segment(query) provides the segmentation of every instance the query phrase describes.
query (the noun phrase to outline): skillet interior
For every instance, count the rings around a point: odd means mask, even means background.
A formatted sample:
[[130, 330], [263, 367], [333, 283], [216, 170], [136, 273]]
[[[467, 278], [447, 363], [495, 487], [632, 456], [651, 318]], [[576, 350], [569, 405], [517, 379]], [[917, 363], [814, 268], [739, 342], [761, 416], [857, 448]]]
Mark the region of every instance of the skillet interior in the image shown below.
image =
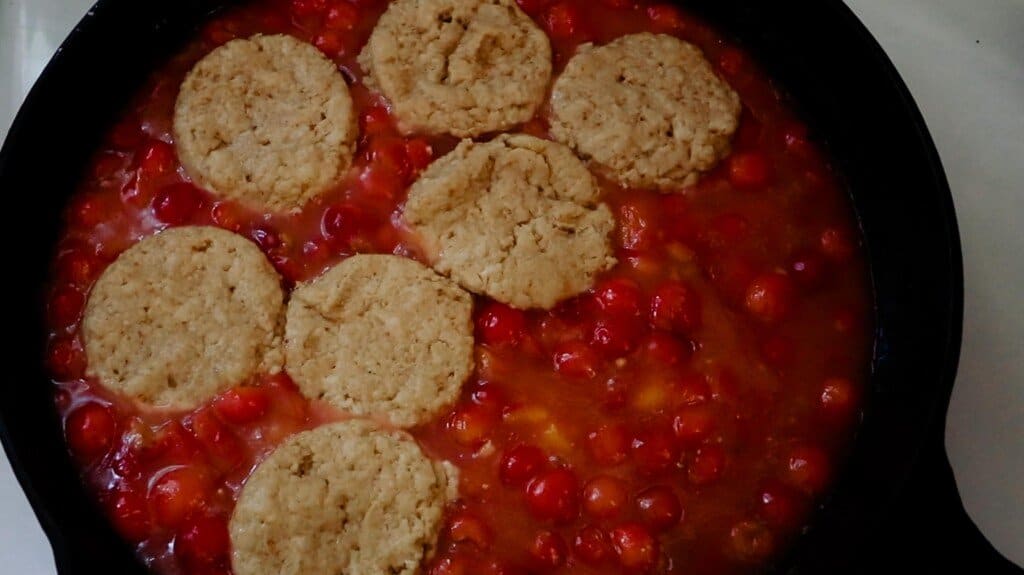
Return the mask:
[[[907, 487], [922, 452], [932, 458], [928, 465], [948, 474], [941, 445], [944, 417], [959, 354], [962, 305], [962, 276], [958, 233], [948, 187], [933, 144], [908, 92], [877, 44], [838, 0], [788, 0], [766, 3], [743, 0], [692, 0], [683, 6], [701, 14], [745, 44], [792, 97], [820, 140], [829, 148], [849, 186], [866, 240], [877, 307], [875, 352], [867, 414], [846, 470], [813, 529], [778, 568], [793, 573], [856, 572], [883, 557], [881, 527], [896, 521], [923, 523], [915, 515], [901, 520], [892, 513], [895, 501], [908, 501], [904, 494], [938, 491], [958, 525], [970, 552], [988, 553], [994, 567], [999, 560], [962, 514], [952, 481]], [[60, 224], [60, 212], [104, 129], [157, 64], [175, 51], [205, 15], [228, 2], [207, 0], [101, 0], [68, 39], [27, 100], [0, 155], [0, 187], [8, 191], [14, 214], [31, 235], [11, 250], [16, 338], [7, 348], [9, 372], [0, 388], [0, 431], [18, 475], [54, 547], [60, 573], [143, 572], [130, 550], [118, 539], [82, 487], [65, 448], [43, 364], [43, 289]]]

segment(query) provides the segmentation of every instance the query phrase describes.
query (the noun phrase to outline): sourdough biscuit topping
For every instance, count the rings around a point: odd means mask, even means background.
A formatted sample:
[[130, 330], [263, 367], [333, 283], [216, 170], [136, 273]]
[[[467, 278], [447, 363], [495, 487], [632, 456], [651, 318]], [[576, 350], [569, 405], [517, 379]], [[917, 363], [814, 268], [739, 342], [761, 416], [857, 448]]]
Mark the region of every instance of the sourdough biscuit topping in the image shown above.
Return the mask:
[[174, 112], [174, 129], [179, 155], [190, 176], [199, 184], [224, 197], [234, 199], [255, 208], [283, 211], [296, 209], [337, 182], [351, 163], [357, 132], [352, 101], [344, 79], [335, 66], [314, 47], [287, 35], [257, 36], [247, 39], [234, 40], [216, 49], [195, 65], [182, 84]]
[[288, 307], [286, 331], [287, 370], [305, 395], [325, 401], [355, 414], [384, 416], [396, 425], [410, 426], [425, 420], [455, 399], [473, 365], [472, 300], [456, 285], [413, 260], [391, 255], [356, 255], [338, 265], [319, 278], [296, 288]]
[[621, 37], [604, 46], [582, 45], [553, 87], [551, 131], [555, 138], [571, 147], [622, 185], [670, 190], [694, 183], [702, 172], [708, 171], [729, 153], [731, 137], [738, 127], [741, 104], [738, 95], [716, 74], [697, 47], [671, 36], [642, 33]]
[[467, 137], [510, 128], [531, 119], [544, 99], [551, 75], [551, 49], [547, 37], [518, 7], [513, 0], [399, 0], [389, 5], [358, 60], [366, 75], [365, 82], [388, 98], [405, 132], [425, 131]]
[[421, 562], [432, 554], [451, 484], [455, 481], [441, 464], [432, 463], [409, 436], [398, 432], [385, 432], [364, 421], [350, 421], [317, 428], [291, 437], [256, 468], [243, 488], [229, 525], [232, 548], [232, 568], [237, 575], [296, 575], [350, 573], [410, 575], [418, 572]]
[[503, 135], [484, 145], [464, 140], [453, 152], [433, 163], [411, 189], [403, 217], [419, 233], [436, 270], [451, 276], [465, 288], [520, 308], [550, 308], [562, 299], [589, 289], [596, 274], [614, 265], [609, 237], [616, 223], [609, 209], [599, 201], [599, 188], [586, 168], [565, 146], [526, 135]]
[[105, 386], [154, 406], [185, 409], [202, 403], [224, 389], [245, 381], [259, 371], [277, 371], [281, 365], [279, 324], [283, 313], [283, 297], [279, 276], [256, 245], [235, 234], [213, 227], [187, 227], [171, 229], [146, 239], [126, 251], [107, 268], [92, 289], [83, 318], [83, 336], [90, 374]]

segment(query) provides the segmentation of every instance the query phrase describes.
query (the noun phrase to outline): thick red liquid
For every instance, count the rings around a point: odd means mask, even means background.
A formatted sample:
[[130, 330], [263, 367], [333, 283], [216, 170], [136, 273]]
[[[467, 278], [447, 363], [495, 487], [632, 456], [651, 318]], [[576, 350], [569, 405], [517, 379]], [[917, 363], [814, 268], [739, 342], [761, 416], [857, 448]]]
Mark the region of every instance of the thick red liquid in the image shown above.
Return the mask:
[[[752, 571], [774, 558], [803, 527], [853, 434], [868, 365], [870, 299], [864, 263], [847, 196], [805, 129], [751, 58], [704, 24], [670, 7], [615, 0], [520, 0], [520, 4], [553, 39], [557, 74], [578, 45], [645, 30], [673, 34], [696, 44], [742, 97], [744, 112], [732, 155], [696, 185], [669, 195], [604, 184], [604, 198], [617, 216], [617, 267], [602, 276], [593, 290], [548, 311], [516, 311], [482, 298], [477, 300], [477, 369], [456, 405], [412, 433], [429, 455], [449, 460], [461, 470], [460, 497], [449, 510], [437, 553], [423, 568], [435, 575], [539, 573], [736, 573]], [[386, 3], [369, 0], [257, 1], [211, 21], [186, 51], [158, 71], [108, 137], [67, 214], [67, 230], [55, 263], [50, 310], [50, 359], [71, 452], [117, 528], [157, 572], [166, 573], [230, 573], [227, 523], [239, 490], [255, 464], [288, 435], [345, 416], [303, 398], [286, 376], [257, 378], [188, 413], [144, 411], [87, 379], [78, 325], [90, 287], [106, 266], [131, 244], [170, 225], [217, 225], [250, 237], [266, 252], [288, 285], [309, 279], [353, 253], [378, 252], [421, 257], [400, 223], [407, 187], [430, 161], [454, 147], [453, 138], [400, 137], [383, 101], [363, 88], [355, 59]], [[360, 119], [361, 136], [355, 164], [346, 180], [295, 215], [257, 214], [190, 186], [175, 154], [170, 122], [178, 85], [192, 64], [222, 42], [256, 33], [288, 33], [317, 45], [347, 73]], [[545, 137], [544, 111], [521, 130]]]

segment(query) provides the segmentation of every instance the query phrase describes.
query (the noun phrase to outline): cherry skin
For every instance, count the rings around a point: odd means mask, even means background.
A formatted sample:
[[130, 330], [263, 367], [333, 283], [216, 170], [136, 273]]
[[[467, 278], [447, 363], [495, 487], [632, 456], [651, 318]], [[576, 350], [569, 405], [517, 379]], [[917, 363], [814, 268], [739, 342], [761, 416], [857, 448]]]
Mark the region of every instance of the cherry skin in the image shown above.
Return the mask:
[[613, 278], [603, 282], [595, 289], [594, 298], [601, 310], [608, 314], [620, 316], [637, 316], [640, 312], [642, 295], [639, 285], [633, 280], [626, 278]]
[[245, 458], [241, 442], [215, 414], [214, 410], [204, 409], [194, 413], [190, 417], [190, 428], [194, 436], [202, 445], [218, 467], [225, 470], [230, 470], [243, 463]]
[[313, 43], [323, 54], [329, 58], [333, 58], [344, 53], [344, 46], [342, 38], [338, 31], [330, 30], [326, 30], [315, 37]]
[[55, 377], [68, 380], [75, 379], [81, 376], [85, 370], [86, 364], [84, 352], [75, 340], [68, 338], [57, 338], [50, 342], [48, 353], [48, 366]]
[[162, 188], [154, 199], [152, 208], [156, 218], [165, 223], [172, 225], [181, 225], [189, 222], [201, 210], [203, 199], [198, 189], [188, 183], [179, 183]]
[[654, 331], [641, 341], [638, 346], [641, 353], [647, 358], [667, 366], [675, 366], [684, 363], [690, 356], [692, 349], [690, 345], [669, 333], [661, 331]]
[[375, 136], [389, 133], [394, 131], [395, 127], [389, 112], [385, 106], [379, 105], [373, 105], [366, 108], [360, 117], [360, 133], [366, 136]]
[[588, 481], [583, 490], [583, 507], [587, 514], [597, 519], [604, 519], [616, 517], [626, 506], [628, 499], [628, 487], [622, 480], [612, 476], [600, 475]]
[[241, 386], [232, 389], [219, 396], [214, 402], [214, 407], [221, 418], [230, 423], [240, 425], [246, 424], [260, 419], [268, 410], [271, 400], [264, 389], [256, 387]]
[[431, 568], [429, 572], [430, 575], [472, 575], [474, 571], [474, 566], [467, 554], [455, 554], [441, 557]]
[[300, 17], [310, 17], [324, 12], [328, 6], [328, 0], [291, 0], [291, 10], [294, 15]]
[[707, 405], [692, 405], [680, 409], [673, 420], [673, 430], [676, 438], [684, 445], [695, 445], [709, 437], [716, 424], [714, 413]]
[[178, 467], [163, 474], [155, 482], [151, 488], [149, 498], [157, 520], [163, 527], [174, 528], [180, 526], [190, 513], [200, 508], [205, 500], [210, 486], [208, 477], [203, 471], [195, 467]]
[[367, 152], [373, 169], [382, 180], [387, 179], [386, 184], [406, 182], [411, 175], [413, 170], [408, 153], [408, 147], [404, 139], [396, 137], [380, 137], [373, 140]]
[[522, 339], [526, 330], [526, 318], [522, 311], [517, 310], [499, 302], [488, 302], [478, 315], [476, 323], [477, 332], [484, 343], [491, 345], [515, 345]]
[[729, 548], [734, 557], [743, 561], [757, 562], [762, 561], [770, 556], [774, 549], [774, 539], [771, 532], [761, 523], [749, 519], [738, 523], [732, 527], [729, 536]]
[[635, 505], [643, 523], [655, 531], [660, 532], [668, 530], [678, 524], [682, 517], [683, 511], [678, 498], [670, 487], [661, 485], [650, 487], [640, 492], [635, 499]]
[[97, 457], [107, 452], [113, 443], [117, 432], [117, 423], [109, 408], [98, 403], [89, 403], [78, 408], [69, 415], [66, 424], [67, 439], [72, 451], [81, 458], [90, 459]]
[[142, 541], [150, 535], [152, 526], [150, 517], [149, 504], [140, 489], [130, 484], [121, 483], [117, 488], [110, 503], [110, 512], [118, 532], [129, 541], [134, 542]]
[[651, 571], [657, 563], [659, 554], [659, 544], [651, 532], [643, 525], [636, 523], [627, 523], [613, 529], [610, 534], [610, 539], [618, 559], [620, 566], [628, 571], [638, 573], [645, 573]]
[[675, 466], [679, 455], [678, 449], [669, 433], [651, 430], [637, 434], [631, 444], [631, 455], [639, 470], [647, 474], [655, 474], [666, 471]]
[[654, 328], [677, 333], [691, 333], [701, 325], [701, 306], [696, 294], [684, 284], [677, 282], [668, 282], [659, 287], [651, 299], [649, 314], [650, 323]]
[[558, 523], [569, 523], [577, 517], [579, 510], [579, 485], [575, 473], [568, 469], [555, 469], [538, 474], [526, 485], [526, 500], [527, 508], [532, 515], [538, 519]]
[[467, 512], [459, 512], [449, 521], [448, 532], [450, 540], [456, 542], [470, 542], [482, 549], [486, 549], [490, 546], [492, 538], [492, 534], [486, 523], [474, 514]]
[[189, 517], [179, 530], [175, 540], [175, 551], [192, 565], [213, 565], [226, 561], [229, 555], [230, 543], [227, 522], [223, 517], [198, 513]]
[[359, 208], [346, 204], [337, 204], [328, 208], [324, 213], [321, 225], [322, 234], [332, 245], [345, 247], [356, 237], [366, 230], [366, 216]]
[[610, 359], [624, 356], [634, 349], [643, 328], [640, 320], [634, 317], [622, 316], [597, 319], [593, 324], [590, 337], [590, 342], [593, 347]]
[[406, 149], [406, 154], [410, 168], [414, 173], [418, 173], [428, 167], [432, 161], [434, 156], [434, 151], [431, 145], [423, 139], [416, 138], [407, 141], [405, 145]]
[[811, 494], [820, 493], [826, 486], [830, 477], [830, 471], [828, 457], [820, 448], [808, 445], [794, 447], [789, 453], [786, 463], [787, 469], [787, 476], [791, 484], [804, 491]]
[[524, 12], [530, 15], [534, 15], [538, 13], [549, 4], [550, 4], [551, 0], [516, 0], [516, 2]]
[[530, 550], [531, 554], [541, 568], [546, 569], [555, 569], [561, 566], [565, 561], [567, 550], [565, 542], [559, 534], [549, 531], [542, 531], [536, 535]]
[[554, 5], [549, 8], [544, 18], [544, 22], [551, 36], [555, 38], [568, 38], [574, 35], [580, 26], [580, 15], [574, 7], [568, 4], [559, 3]]
[[596, 367], [599, 361], [595, 352], [590, 348], [581, 342], [575, 341], [569, 341], [558, 346], [555, 351], [553, 359], [554, 365], [557, 372], [572, 378], [593, 378], [596, 374]]
[[79, 319], [85, 303], [85, 296], [77, 289], [71, 285], [67, 285], [55, 290], [48, 304], [48, 315], [52, 324], [56, 327], [67, 327], [76, 323]]
[[457, 443], [463, 446], [477, 448], [484, 444], [488, 439], [497, 422], [497, 415], [490, 410], [478, 404], [468, 403], [457, 408], [450, 416], [445, 427]]
[[346, 2], [338, 2], [333, 5], [327, 13], [324, 23], [327, 28], [334, 30], [351, 30], [358, 23], [359, 14], [356, 7]]
[[61, 255], [58, 261], [58, 267], [61, 276], [65, 278], [72, 284], [84, 288], [88, 286], [98, 274], [103, 264], [95, 254], [82, 249], [75, 249]]
[[824, 382], [820, 396], [820, 406], [826, 413], [838, 418], [845, 418], [851, 415], [856, 406], [856, 393], [854, 384], [848, 379], [837, 377], [829, 378]]
[[721, 447], [714, 445], [708, 445], [699, 449], [690, 465], [688, 471], [688, 477], [691, 483], [698, 486], [708, 485], [717, 481], [722, 475], [726, 462], [725, 454]]
[[841, 262], [847, 261], [854, 253], [856, 249], [856, 245], [850, 234], [841, 228], [832, 227], [824, 230], [819, 237], [820, 251], [826, 256], [833, 260]]
[[503, 456], [500, 463], [500, 478], [505, 485], [516, 486], [524, 484], [543, 468], [547, 460], [546, 456], [539, 448], [529, 445], [518, 445], [506, 451]]
[[792, 281], [786, 275], [778, 273], [768, 273], [757, 277], [748, 287], [745, 300], [746, 309], [755, 317], [766, 322], [775, 322], [784, 318], [789, 312], [792, 305], [793, 293]]
[[574, 539], [573, 546], [574, 556], [591, 565], [598, 565], [605, 562], [611, 558], [614, 552], [606, 534], [599, 528], [595, 526], [586, 526], [579, 531]]
[[776, 480], [766, 482], [759, 491], [758, 500], [760, 510], [759, 514], [771, 525], [783, 529], [792, 529], [797, 527], [803, 511], [803, 499], [800, 493], [791, 487]]
[[670, 32], [683, 28], [684, 24], [682, 17], [677, 8], [673, 6], [664, 4], [659, 4], [648, 7], [647, 14], [653, 25], [659, 30], [665, 32]]
[[151, 178], [169, 173], [173, 171], [176, 163], [176, 155], [173, 146], [160, 140], [154, 140], [145, 147], [142, 153], [140, 164], [140, 171], [144, 177]]

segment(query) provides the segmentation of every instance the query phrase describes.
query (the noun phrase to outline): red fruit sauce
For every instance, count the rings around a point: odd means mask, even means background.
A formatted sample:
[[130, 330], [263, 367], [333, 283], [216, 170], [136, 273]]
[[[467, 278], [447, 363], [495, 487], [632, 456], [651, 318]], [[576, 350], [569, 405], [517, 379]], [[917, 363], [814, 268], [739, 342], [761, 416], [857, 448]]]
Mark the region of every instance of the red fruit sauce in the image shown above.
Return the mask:
[[[623, 34], [644, 31], [674, 34], [699, 46], [745, 103], [733, 154], [693, 186], [667, 194], [601, 184], [619, 226], [613, 237], [619, 265], [599, 278], [594, 288], [547, 311], [519, 311], [480, 297], [476, 306], [476, 369], [457, 403], [411, 432], [429, 456], [448, 460], [461, 469], [460, 498], [450, 506], [435, 555], [423, 568], [428, 575], [540, 573], [742, 573], [759, 569], [797, 535], [831, 479], [854, 432], [868, 366], [871, 304], [859, 238], [844, 189], [782, 96], [746, 53], [700, 21], [674, 7], [628, 0], [520, 0], [520, 5], [552, 38], [556, 74], [582, 42], [606, 42]], [[401, 137], [385, 102], [363, 87], [356, 57], [386, 4], [381, 0], [260, 0], [216, 17], [187, 49], [155, 73], [105, 140], [66, 215], [67, 227], [55, 260], [48, 314], [51, 329], [49, 359], [70, 450], [113, 523], [148, 565], [164, 575], [230, 573], [230, 542], [225, 528], [239, 491], [256, 462], [290, 435], [343, 415], [302, 397], [287, 376], [260, 376], [187, 413], [141, 409], [86, 379], [79, 321], [89, 290], [103, 269], [130, 245], [171, 225], [215, 225], [249, 237], [261, 247], [289, 285], [307, 280], [354, 253], [389, 253], [423, 259], [400, 223], [408, 186], [426, 165], [455, 147], [453, 137]], [[259, 214], [190, 185], [172, 146], [171, 117], [178, 86], [189, 67], [219, 44], [256, 33], [288, 33], [318, 46], [349, 76], [361, 130], [355, 166], [338, 186], [293, 215]], [[545, 137], [547, 123], [544, 111], [523, 130]]]

